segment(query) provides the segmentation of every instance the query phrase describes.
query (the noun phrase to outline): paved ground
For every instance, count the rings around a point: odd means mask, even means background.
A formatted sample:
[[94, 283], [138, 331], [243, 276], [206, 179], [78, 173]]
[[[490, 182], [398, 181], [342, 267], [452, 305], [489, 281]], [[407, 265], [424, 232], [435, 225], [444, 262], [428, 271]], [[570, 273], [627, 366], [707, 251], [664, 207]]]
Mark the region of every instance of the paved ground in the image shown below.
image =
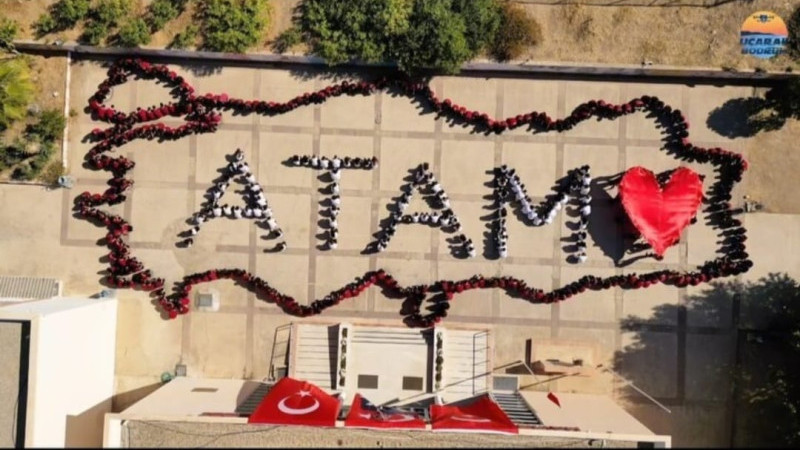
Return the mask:
[[[318, 298], [369, 269], [384, 268], [405, 284], [481, 274], [515, 275], [543, 288], [558, 287], [585, 274], [604, 275], [661, 268], [689, 268], [715, 256], [717, 235], [699, 219], [660, 263], [648, 258], [623, 269], [616, 268], [598, 244], [614, 247], [618, 233], [610, 217], [609, 199], [616, 194], [597, 188], [588, 262], [580, 267], [568, 263], [561, 239], [570, 233], [562, 213], [557, 225], [532, 229], [510, 220], [509, 258], [500, 262], [480, 257], [466, 261], [450, 256], [445, 234], [422, 226], [402, 227], [384, 254], [367, 256], [361, 254], [398, 191], [407, 169], [427, 161], [452, 199], [452, 206], [481, 252], [490, 177], [486, 172], [503, 162], [517, 168], [533, 197], [544, 197], [555, 180], [571, 168], [590, 163], [594, 177], [612, 175], [639, 164], [658, 172], [682, 164], [659, 150], [660, 131], [642, 114], [614, 121], [586, 122], [568, 133], [533, 136], [522, 130], [488, 137], [437, 119], [405, 98], [381, 94], [369, 97], [344, 97], [273, 118], [225, 115], [219, 132], [167, 143], [135, 142], [119, 150], [138, 162], [132, 173], [136, 183], [125, 204], [113, 207], [135, 226], [131, 241], [135, 254], [167, 280], [212, 267], [241, 267], [257, 273], [302, 302]], [[686, 302], [705, 291], [700, 288], [678, 289], [659, 286], [648, 290], [591, 292], [561, 304], [536, 307], [488, 290], [459, 296], [451, 310], [450, 322], [493, 324], [497, 366], [524, 358], [525, 339], [584, 340], [599, 350], [599, 363], [611, 364], [614, 352], [621, 352], [615, 368], [669, 406], [674, 412], [668, 415], [616, 385], [609, 374], [544, 382], [538, 387], [564, 391], [603, 392], [619, 396], [653, 431], [673, 434], [676, 445], [727, 444], [726, 380], [708, 367], [723, 367], [733, 359], [732, 308], [722, 304], [719, 314], [696, 316]], [[162, 371], [172, 371], [179, 360], [188, 365], [189, 376], [262, 378], [267, 374], [275, 327], [296, 320], [227, 282], [216, 283], [223, 302], [218, 314], [195, 313], [164, 322], [144, 295], [121, 290], [117, 343], [118, 410], [151, 390]], [[68, 295], [98, 293], [105, 248], [95, 244], [103, 231], [70, 215], [73, 198], [83, 190], [103, 191], [105, 174], [80, 168], [83, 155], [90, 146], [80, 139], [96, 125], [83, 112], [71, 120], [68, 161], [77, 182], [73, 190], [54, 191], [7, 185], [0, 187], [0, 254], [19, 256], [0, 259], [0, 273], [61, 277]], [[694, 142], [742, 151], [746, 139], [725, 139], [704, 127], [708, 112], [731, 98], [750, 94], [750, 88], [443, 77], [431, 81], [437, 93], [472, 108], [507, 116], [536, 108], [563, 117], [576, 105], [593, 97], [620, 102], [644, 94], [657, 95], [688, 113]], [[191, 250], [176, 248], [177, 237], [230, 152], [241, 146], [285, 233], [290, 248], [282, 254], [264, 253], [271, 245], [249, 221], [216, 220], [204, 226]], [[282, 100], [331, 82], [321, 74], [239, 68], [212, 70], [178, 68], [200, 92], [227, 92], [234, 97]], [[346, 172], [343, 176], [339, 250], [319, 251], [317, 220], [323, 183], [310, 170], [284, 167], [280, 162], [292, 154], [379, 156], [381, 167], [371, 172]], [[745, 278], [754, 279], [773, 270], [800, 276], [800, 216], [751, 214], [744, 221], [750, 232], [749, 250], [756, 267]], [[323, 315], [323, 319], [358, 318], [400, 323], [399, 305], [372, 289], [365, 296]], [[116, 88], [109, 103], [124, 110], [168, 100], [166, 90], [156, 85], [138, 81]], [[72, 75], [71, 104], [79, 112], [104, 75], [96, 63], [75, 62]], [[620, 326], [626, 317], [638, 326], [632, 332]], [[702, 173], [712, 175], [706, 166], [691, 166]], [[415, 198], [411, 211], [424, 206]], [[736, 195], [745, 193], [747, 180]]]

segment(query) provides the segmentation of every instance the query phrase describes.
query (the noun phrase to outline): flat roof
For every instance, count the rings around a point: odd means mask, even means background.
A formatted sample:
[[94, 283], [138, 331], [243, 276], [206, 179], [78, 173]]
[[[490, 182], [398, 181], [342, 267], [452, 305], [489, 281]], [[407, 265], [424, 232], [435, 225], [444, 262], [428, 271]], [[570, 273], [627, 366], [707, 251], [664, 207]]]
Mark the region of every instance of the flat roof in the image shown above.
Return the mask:
[[568, 393], [555, 393], [561, 405], [560, 407], [547, 398], [548, 392], [530, 391], [521, 391], [520, 393], [541, 420], [543, 424], [549, 427], [576, 427], [585, 432], [607, 433], [633, 435], [653, 435], [655, 434], [607, 396], [586, 394]]

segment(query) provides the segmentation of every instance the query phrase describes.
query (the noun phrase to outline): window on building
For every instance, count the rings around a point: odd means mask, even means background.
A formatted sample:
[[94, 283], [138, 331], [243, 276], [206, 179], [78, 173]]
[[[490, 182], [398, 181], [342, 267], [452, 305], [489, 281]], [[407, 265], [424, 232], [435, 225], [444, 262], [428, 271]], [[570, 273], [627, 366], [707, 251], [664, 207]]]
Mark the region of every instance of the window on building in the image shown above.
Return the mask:
[[378, 375], [358, 375], [358, 388], [363, 389], [378, 389]]
[[423, 378], [421, 377], [404, 376], [402, 382], [402, 389], [404, 390], [423, 391]]

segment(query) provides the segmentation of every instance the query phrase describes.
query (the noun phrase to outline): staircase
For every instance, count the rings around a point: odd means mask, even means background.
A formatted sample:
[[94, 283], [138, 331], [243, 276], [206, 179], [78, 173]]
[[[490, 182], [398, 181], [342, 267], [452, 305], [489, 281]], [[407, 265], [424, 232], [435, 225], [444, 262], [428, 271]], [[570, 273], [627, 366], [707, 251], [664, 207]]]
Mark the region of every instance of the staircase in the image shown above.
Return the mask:
[[496, 402], [505, 412], [508, 416], [517, 426], [521, 427], [542, 425], [540, 420], [527, 404], [518, 392], [512, 393], [493, 393], [492, 396]]
[[243, 416], [250, 416], [273, 386], [273, 384], [261, 383], [241, 404], [237, 406], [235, 412]]
[[488, 391], [488, 378], [490, 373], [488, 347], [489, 341], [488, 331], [476, 332], [472, 330], [461, 330], [447, 329], [444, 338], [444, 377], [442, 385], [443, 391], [443, 398], [448, 402], [456, 401]]
[[309, 381], [323, 389], [334, 389], [338, 334], [338, 325], [297, 324], [296, 353], [293, 359], [295, 366], [291, 372], [296, 379]]

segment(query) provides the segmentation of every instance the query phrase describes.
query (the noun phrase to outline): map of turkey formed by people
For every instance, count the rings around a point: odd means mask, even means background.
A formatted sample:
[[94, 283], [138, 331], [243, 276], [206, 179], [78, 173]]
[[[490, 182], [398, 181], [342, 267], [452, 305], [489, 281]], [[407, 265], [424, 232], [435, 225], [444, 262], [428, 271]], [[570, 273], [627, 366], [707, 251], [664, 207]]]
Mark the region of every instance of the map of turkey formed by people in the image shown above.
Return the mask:
[[[162, 65], [127, 58], [116, 61], [88, 103], [94, 119], [109, 126], [92, 130], [90, 138], [95, 142], [85, 157], [88, 168], [110, 172], [109, 188], [101, 193], [82, 192], [75, 200], [76, 215], [108, 230], [104, 242], [110, 250], [107, 283], [115, 287], [147, 290], [170, 319], [189, 312], [192, 286], [229, 278], [292, 315], [310, 316], [358, 296], [374, 284], [389, 298], [404, 299], [405, 321], [410, 326], [428, 327], [446, 318], [451, 300], [471, 289], [501, 289], [511, 296], [536, 304], [562, 301], [588, 290], [647, 288], [658, 283], [682, 288], [745, 272], [753, 265], [745, 250], [746, 232], [730, 203], [732, 187], [740, 181], [748, 163], [739, 154], [722, 149], [697, 147], [689, 139], [689, 125], [683, 113], [653, 96], [643, 96], [618, 105], [592, 99], [576, 107], [566, 118], [553, 119], [544, 112], [529, 112], [500, 120], [457, 104], [449, 99], [439, 99], [426, 83], [402, 78], [381, 78], [373, 81], [343, 82], [281, 102], [230, 98], [225, 94], [199, 93], [179, 74]], [[591, 118], [613, 120], [628, 114], [644, 112], [663, 130], [663, 150], [678, 160], [712, 165], [716, 179], [707, 181], [685, 166], [657, 175], [640, 166], [608, 179], [618, 184], [622, 208], [631, 227], [646, 241], [656, 259], [679, 238], [704, 202], [707, 221], [724, 239], [718, 251], [722, 255], [689, 271], [666, 270], [601, 277], [588, 275], [548, 292], [516, 277], [475, 275], [461, 280], [427, 280], [420, 284], [404, 286], [382, 269], [353, 275], [355, 280], [306, 305], [270, 285], [269, 280], [239, 268], [221, 268], [187, 275], [170, 286], [134, 255], [127, 241], [134, 228], [125, 219], [100, 208], [124, 202], [134, 180], [128, 177], [135, 164], [124, 156], [110, 156], [113, 151], [135, 140], [181, 140], [193, 134], [214, 133], [222, 120], [221, 111], [274, 116], [340, 96], [370, 95], [381, 90], [389, 90], [425, 104], [442, 116], [487, 135], [524, 127], [534, 133], [564, 132]], [[496, 257], [506, 257], [506, 220], [519, 220], [529, 226], [548, 226], [559, 212], [574, 205], [580, 216], [573, 236], [578, 252], [571, 257], [576, 264], [586, 260], [587, 225], [591, 217], [591, 187], [594, 182], [588, 166], [573, 168], [542, 203], [534, 205], [514, 167], [504, 166], [493, 168], [492, 193], [491, 244]], [[462, 234], [458, 214], [450, 205], [446, 189], [424, 163], [409, 169], [409, 183], [401, 188], [400, 195], [364, 253], [384, 251], [397, 230], [403, 227], [428, 226], [452, 235], [451, 252], [456, 259], [476, 256], [471, 237]], [[190, 221], [194, 226], [184, 232], [179, 247], [190, 246], [203, 223], [221, 217], [252, 219], [268, 232], [267, 237], [278, 241], [273, 251], [281, 251], [289, 245], [260, 185], [246, 164], [247, 149], [232, 148], [224, 169]], [[338, 227], [336, 217], [341, 206], [337, 183], [347, 170], [372, 170], [381, 163], [375, 158], [343, 156], [331, 158], [299, 154], [284, 162], [288, 166], [325, 172], [329, 180], [324, 251], [336, 250]], [[160, 82], [172, 90], [173, 102], [130, 112], [121, 112], [105, 104], [113, 89], [133, 78]], [[221, 202], [232, 178], [241, 177], [246, 188], [244, 208]], [[412, 195], [421, 195], [430, 209], [427, 213], [403, 214]], [[167, 126], [160, 118], [183, 118], [181, 126]], [[712, 181], [704, 200], [702, 183]]]

